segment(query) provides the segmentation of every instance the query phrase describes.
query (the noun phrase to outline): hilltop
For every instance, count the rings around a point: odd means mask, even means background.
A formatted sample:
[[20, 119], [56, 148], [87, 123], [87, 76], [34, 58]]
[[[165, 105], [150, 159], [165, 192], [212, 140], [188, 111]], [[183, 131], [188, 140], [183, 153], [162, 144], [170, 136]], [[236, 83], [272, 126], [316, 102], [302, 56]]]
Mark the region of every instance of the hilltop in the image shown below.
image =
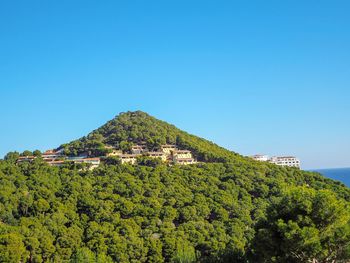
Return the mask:
[[93, 170], [85, 169], [69, 162], [61, 166], [50, 166], [39, 153], [28, 162], [18, 162], [10, 152], [0, 164], [0, 262], [80, 262], [84, 263], [139, 262], [323, 262], [348, 262], [350, 255], [350, 189], [338, 182], [326, 178], [317, 173], [255, 161], [223, 148], [214, 143], [187, 133], [169, 124], [140, 111], [123, 113], [86, 136], [61, 146], [57, 150], [73, 158], [86, 154], [90, 157], [107, 155], [112, 149], [129, 152], [134, 145], [143, 144], [152, 151], [170, 143], [181, 149], [189, 149], [200, 163], [185, 166], [168, 164], [164, 162], [125, 164], [104, 162]]
[[130, 112], [122, 113], [104, 125], [82, 138], [61, 146], [68, 155], [77, 155], [88, 152], [93, 156], [97, 156], [105, 154], [108, 150], [108, 146], [112, 146], [119, 150], [129, 151], [132, 146], [141, 143], [145, 143], [149, 149], [156, 149], [165, 144], [174, 144], [181, 148], [191, 150], [198, 161], [209, 162], [227, 162], [237, 160], [242, 160], [243, 158], [237, 154], [221, 147], [214, 143], [199, 137], [190, 134], [175, 127], [175, 126], [155, 118], [142, 111]]

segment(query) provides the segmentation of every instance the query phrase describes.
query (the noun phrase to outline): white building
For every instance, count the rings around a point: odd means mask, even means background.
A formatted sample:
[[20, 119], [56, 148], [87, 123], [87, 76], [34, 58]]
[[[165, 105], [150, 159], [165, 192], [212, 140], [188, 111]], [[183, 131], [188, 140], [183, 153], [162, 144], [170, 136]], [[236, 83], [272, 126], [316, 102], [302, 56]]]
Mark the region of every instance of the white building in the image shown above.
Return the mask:
[[60, 159], [65, 159], [65, 157], [62, 151], [48, 150], [43, 153], [42, 152], [42, 156], [43, 160], [48, 161], [50, 161]]
[[178, 149], [176, 145], [162, 145], [161, 147], [161, 151], [168, 155], [169, 155], [173, 154], [171, 153], [177, 150]]
[[137, 158], [137, 157], [141, 155], [138, 154], [123, 154], [119, 156], [121, 160], [122, 165], [123, 164], [128, 163], [132, 164], [136, 164]]
[[173, 157], [175, 161], [175, 159], [184, 158], [192, 158], [192, 154], [191, 151], [187, 150], [178, 150], [173, 152]]
[[100, 158], [85, 158], [81, 159], [78, 159], [74, 160], [74, 163], [84, 163], [92, 165], [90, 167], [90, 169], [92, 169], [97, 168], [100, 164]]
[[269, 156], [265, 155], [262, 155], [259, 154], [251, 156], [251, 158], [257, 161], [267, 161], [269, 160]]
[[167, 161], [167, 155], [163, 152], [148, 152], [147, 155], [148, 156], [151, 158], [160, 158], [163, 162]]
[[195, 159], [191, 158], [178, 158], [180, 159], [176, 159], [175, 164], [182, 165], [194, 164], [197, 163]]
[[175, 164], [179, 164], [183, 165], [192, 164], [196, 163], [196, 162], [192, 156], [192, 155], [191, 151], [187, 150], [178, 150], [173, 152], [173, 161]]
[[268, 155], [262, 155], [259, 154], [249, 157], [257, 161], [268, 162], [272, 163], [276, 165], [282, 166], [295, 167], [300, 168], [300, 161], [298, 158], [291, 156], [275, 156], [270, 158]]
[[298, 158], [291, 156], [274, 156], [269, 159], [269, 162], [277, 165], [282, 166], [295, 167], [300, 168], [300, 161]]

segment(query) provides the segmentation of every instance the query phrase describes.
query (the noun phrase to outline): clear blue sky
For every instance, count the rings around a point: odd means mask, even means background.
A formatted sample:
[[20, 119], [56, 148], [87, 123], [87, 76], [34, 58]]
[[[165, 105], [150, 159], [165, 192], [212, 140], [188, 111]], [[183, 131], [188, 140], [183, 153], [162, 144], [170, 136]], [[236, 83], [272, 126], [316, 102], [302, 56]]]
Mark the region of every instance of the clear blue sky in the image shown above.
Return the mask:
[[33, 1], [1, 1], [0, 6], [0, 77], [1, 103], [0, 156], [15, 150], [51, 148], [84, 135], [121, 112], [140, 109], [192, 133], [209, 139], [223, 146], [243, 154], [265, 153], [270, 155], [289, 154], [301, 157], [304, 168], [342, 167], [350, 165], [350, 1], [323, 0], [227, 1], [151, 1]]

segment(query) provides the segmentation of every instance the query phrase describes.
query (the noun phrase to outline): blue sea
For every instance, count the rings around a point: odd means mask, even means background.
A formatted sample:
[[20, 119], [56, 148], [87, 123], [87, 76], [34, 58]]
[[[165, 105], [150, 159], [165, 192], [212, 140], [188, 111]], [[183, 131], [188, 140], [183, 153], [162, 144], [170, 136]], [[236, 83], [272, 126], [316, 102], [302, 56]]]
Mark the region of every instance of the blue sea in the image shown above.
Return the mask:
[[349, 187], [350, 187], [350, 168], [336, 168], [334, 169], [324, 169], [314, 170], [312, 171], [318, 172], [327, 177], [332, 179], [340, 181]]

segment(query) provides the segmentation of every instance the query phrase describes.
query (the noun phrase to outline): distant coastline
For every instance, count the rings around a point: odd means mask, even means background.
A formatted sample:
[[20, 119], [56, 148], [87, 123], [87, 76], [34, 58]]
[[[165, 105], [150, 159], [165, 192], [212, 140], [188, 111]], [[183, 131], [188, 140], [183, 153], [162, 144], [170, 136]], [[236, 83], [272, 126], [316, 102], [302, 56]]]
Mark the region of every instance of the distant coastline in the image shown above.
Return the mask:
[[326, 177], [339, 181], [340, 181], [346, 185], [346, 186], [350, 187], [350, 167], [346, 168], [340, 168], [322, 169], [313, 169], [309, 171], [319, 172]]

